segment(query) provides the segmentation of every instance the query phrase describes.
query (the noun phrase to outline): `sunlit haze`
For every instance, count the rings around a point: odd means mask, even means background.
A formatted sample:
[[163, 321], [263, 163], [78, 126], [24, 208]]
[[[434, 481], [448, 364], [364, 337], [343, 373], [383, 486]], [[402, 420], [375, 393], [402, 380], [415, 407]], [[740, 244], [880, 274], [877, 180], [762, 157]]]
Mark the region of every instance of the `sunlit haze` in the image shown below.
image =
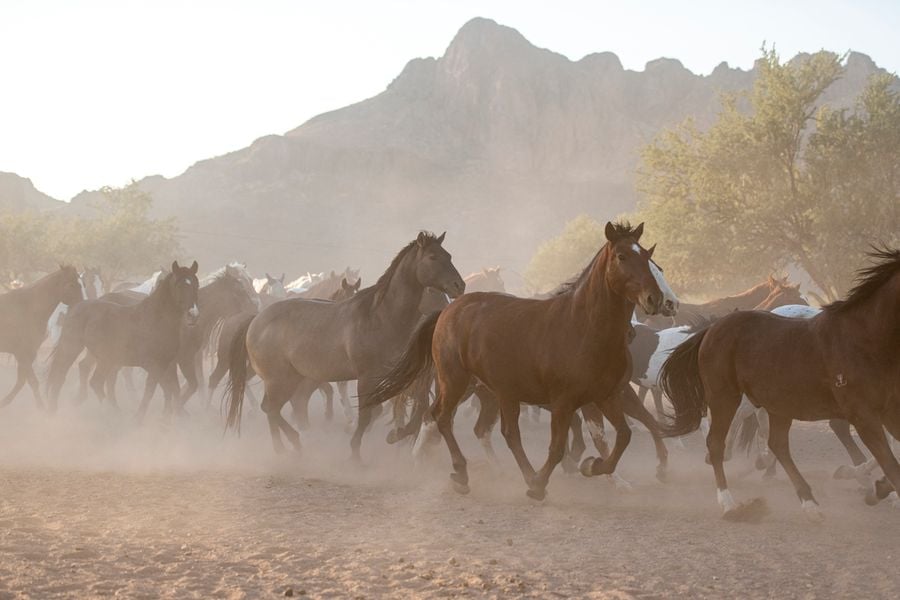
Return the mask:
[[564, 3], [443, 1], [439, 2], [137, 1], [4, 1], [0, 9], [0, 67], [3, 84], [0, 99], [0, 169], [31, 178], [38, 189], [64, 200], [83, 190], [118, 184], [151, 174], [177, 175], [196, 161], [244, 147], [260, 136], [290, 130], [315, 115], [380, 93], [412, 57], [440, 56], [458, 29], [469, 19], [480, 15], [517, 29], [533, 43], [577, 59], [592, 52], [613, 51], [628, 69], [641, 70], [647, 61], [663, 56], [678, 59], [692, 71], [707, 74], [720, 62], [750, 68], [763, 42], [774, 44], [783, 56], [821, 49], [864, 52], [891, 72], [900, 66], [900, 9], [896, 3], [821, 1], [727, 3], [715, 2], [570, 2]]

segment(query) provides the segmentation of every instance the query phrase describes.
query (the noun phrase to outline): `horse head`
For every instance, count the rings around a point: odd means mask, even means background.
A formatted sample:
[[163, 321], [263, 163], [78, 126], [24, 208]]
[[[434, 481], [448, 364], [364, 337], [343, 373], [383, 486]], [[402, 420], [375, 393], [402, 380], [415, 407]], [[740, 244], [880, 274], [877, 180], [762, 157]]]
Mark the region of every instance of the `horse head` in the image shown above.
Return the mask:
[[624, 225], [619, 225], [608, 222], [605, 229], [605, 235], [608, 243], [609, 255], [606, 276], [608, 286], [616, 293], [642, 308], [649, 315], [661, 314], [665, 316], [674, 316], [678, 310], [679, 301], [664, 278], [662, 270], [651, 258], [655, 250], [655, 245], [648, 250], [638, 244], [644, 228], [643, 223], [634, 228]]
[[199, 317], [198, 297], [199, 281], [197, 276], [198, 264], [195, 260], [190, 267], [182, 267], [174, 260], [170, 273], [163, 282], [167, 287], [166, 291], [170, 294], [177, 311], [187, 315], [187, 321], [189, 325], [194, 325]]
[[450, 297], [455, 298], [463, 294], [465, 290], [465, 283], [451, 260], [451, 255], [441, 246], [446, 234], [444, 233], [437, 237], [421, 231], [416, 240], [415, 275], [418, 282], [423, 286], [436, 288]]

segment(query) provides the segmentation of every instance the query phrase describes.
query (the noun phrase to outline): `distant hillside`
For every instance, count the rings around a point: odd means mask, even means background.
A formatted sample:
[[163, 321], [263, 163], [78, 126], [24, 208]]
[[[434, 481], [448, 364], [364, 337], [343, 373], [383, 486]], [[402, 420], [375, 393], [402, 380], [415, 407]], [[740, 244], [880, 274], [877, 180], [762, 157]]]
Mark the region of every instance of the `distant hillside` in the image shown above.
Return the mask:
[[[413, 59], [383, 93], [372, 98], [314, 118], [286, 134], [262, 137], [246, 148], [198, 163], [171, 180], [154, 175], [140, 184], [155, 197], [158, 214], [178, 217], [186, 234], [184, 246], [204, 264], [219, 264], [234, 258], [247, 261], [253, 271], [295, 272], [359, 266], [370, 283], [384, 268], [393, 254], [421, 228], [448, 230], [447, 245], [464, 271], [495, 263], [520, 271], [540, 242], [559, 231], [565, 221], [581, 213], [608, 219], [635, 206], [634, 175], [639, 149], [660, 131], [690, 115], [703, 125], [715, 116], [718, 92], [749, 88], [754, 74], [721, 64], [708, 76], [696, 76], [674, 59], [651, 60], [641, 72], [624, 70], [614, 53], [591, 54], [576, 62], [531, 44], [518, 32], [485, 19], [473, 19], [460, 30], [441, 58]], [[846, 75], [829, 90], [827, 101], [846, 106], [878, 68], [867, 56], [851, 54]], [[82, 206], [90, 194], [75, 198], [74, 207]]]
[[65, 204], [37, 190], [29, 179], [20, 176], [13, 173], [0, 172], [0, 212], [9, 211], [7, 212], [40, 211], [58, 209]]

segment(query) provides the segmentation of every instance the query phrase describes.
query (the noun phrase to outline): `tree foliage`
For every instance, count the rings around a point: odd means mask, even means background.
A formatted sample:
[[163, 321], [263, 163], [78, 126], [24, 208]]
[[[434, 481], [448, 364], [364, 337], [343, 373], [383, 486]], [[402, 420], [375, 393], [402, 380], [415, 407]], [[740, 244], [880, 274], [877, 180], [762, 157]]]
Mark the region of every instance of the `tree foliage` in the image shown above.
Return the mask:
[[744, 287], [789, 264], [803, 268], [828, 300], [840, 297], [851, 284], [853, 274], [872, 243], [897, 243], [900, 229], [900, 108], [895, 77], [874, 76], [851, 110], [836, 110], [820, 105], [823, 91], [842, 75], [842, 58], [826, 51], [782, 64], [775, 52], [764, 50], [753, 89], [749, 94], [723, 96], [721, 114], [707, 131], [700, 131], [690, 120], [661, 134], [643, 153], [637, 182], [642, 195], [638, 220], [648, 221], [648, 238], [659, 243], [661, 261], [666, 265], [669, 283], [698, 294]]
[[568, 222], [560, 235], [541, 244], [525, 271], [525, 279], [528, 286], [533, 292], [543, 293], [551, 290], [567, 279], [581, 271], [605, 241], [603, 225], [588, 216], [582, 215]]
[[121, 280], [129, 276], [154, 270], [162, 264], [168, 264], [179, 252], [178, 231], [174, 219], [158, 220], [151, 218], [152, 198], [133, 183], [124, 188], [102, 188], [100, 200], [90, 207], [94, 215], [90, 217], [70, 216], [62, 212], [9, 214], [0, 216], [0, 269], [8, 273], [33, 273], [52, 270], [61, 262], [84, 266], [100, 267], [104, 277], [111, 281]]

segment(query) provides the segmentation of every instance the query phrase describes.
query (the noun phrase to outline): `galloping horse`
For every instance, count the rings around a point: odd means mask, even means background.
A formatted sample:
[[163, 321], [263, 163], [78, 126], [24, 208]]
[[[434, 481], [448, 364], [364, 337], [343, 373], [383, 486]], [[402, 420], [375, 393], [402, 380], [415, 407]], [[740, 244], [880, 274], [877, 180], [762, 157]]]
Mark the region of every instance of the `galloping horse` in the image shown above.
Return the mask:
[[93, 380], [100, 384], [94, 388], [100, 397], [104, 398], [103, 383], [107, 385], [110, 402], [115, 403], [114, 388], [108, 383], [115, 380], [109, 376], [122, 366], [140, 366], [149, 373], [138, 415], [139, 420], [143, 417], [157, 384], [162, 384], [167, 397], [173, 399], [177, 393], [177, 380], [165, 375], [177, 357], [182, 321], [187, 318], [194, 323], [199, 316], [197, 262], [187, 269], [174, 262], [170, 273], [163, 278], [148, 296], [136, 304], [123, 305], [101, 300], [83, 302], [71, 310], [64, 324], [60, 340], [54, 351], [48, 378], [51, 408], [55, 409], [61, 387], [72, 364], [85, 348], [97, 359], [98, 365]]
[[[627, 345], [632, 314], [637, 303], [649, 314], [674, 314], [678, 304], [649, 251], [638, 245], [644, 224], [635, 227], [606, 223], [606, 242], [580, 276], [551, 299], [538, 300], [493, 293], [469, 293], [421, 323], [401, 360], [370, 396], [360, 394], [361, 405], [370, 406], [395, 396], [433, 364], [435, 368], [438, 392], [432, 416], [450, 451], [454, 472], [450, 475], [458, 492], [468, 493], [467, 463], [452, 432], [453, 415], [474, 377], [489, 389], [500, 405], [502, 432], [525, 478], [528, 497], [544, 499], [549, 476], [563, 457], [574, 411], [593, 401], [614, 426], [617, 435], [613, 453], [605, 460], [592, 461], [590, 475], [612, 474], [632, 436], [621, 407], [620, 392], [631, 372]], [[518, 421], [521, 404], [549, 405], [551, 413], [551, 442], [547, 462], [536, 473], [522, 447]]]
[[[359, 396], [367, 397], [405, 347], [420, 317], [419, 306], [426, 288], [434, 287], [454, 297], [463, 294], [464, 283], [442, 244], [444, 237], [423, 232], [400, 251], [374, 286], [362, 290], [350, 299], [336, 303], [296, 299], [282, 301], [265, 308], [236, 335], [230, 358], [231, 392], [228, 402], [228, 427], [238, 427], [248, 371], [247, 362], [264, 381], [266, 393], [261, 406], [268, 418], [273, 445], [277, 453], [284, 450], [281, 434], [285, 435], [296, 450], [300, 450], [299, 434], [281, 415], [281, 408], [296, 394], [299, 399], [308, 398], [321, 382], [358, 380]], [[351, 442], [353, 457], [358, 460], [362, 436], [371, 421], [373, 407], [360, 402], [358, 423]]]
[[39, 383], [32, 366], [38, 351], [47, 333], [48, 320], [59, 304], [74, 306], [84, 300], [85, 292], [83, 284], [76, 269], [71, 266], [61, 266], [58, 270], [27, 286], [12, 290], [0, 296], [0, 352], [11, 353], [17, 361], [17, 378], [13, 388], [0, 402], [0, 407], [5, 406], [11, 402], [27, 382], [31, 389], [38, 407], [43, 408]]
[[765, 408], [769, 416], [769, 446], [792, 481], [806, 515], [813, 520], [822, 518], [810, 487], [797, 469], [789, 451], [789, 432], [793, 419], [808, 421], [839, 418], [849, 420], [895, 489], [900, 489], [900, 467], [890, 448], [883, 428], [900, 438], [900, 370], [897, 365], [900, 341], [900, 251], [884, 249], [870, 254], [879, 261], [861, 271], [857, 283], [845, 300], [831, 303], [820, 314], [808, 319], [787, 318], [760, 311], [737, 312], [725, 316], [678, 347], [664, 364], [660, 378], [663, 388], [675, 407], [675, 419], [668, 431], [676, 436], [695, 430], [707, 405], [711, 419], [707, 443], [718, 489], [717, 498], [726, 518], [734, 519], [755, 517], [759, 504], [738, 505], [729, 491], [723, 465], [726, 435], [744, 393], [756, 407]]

